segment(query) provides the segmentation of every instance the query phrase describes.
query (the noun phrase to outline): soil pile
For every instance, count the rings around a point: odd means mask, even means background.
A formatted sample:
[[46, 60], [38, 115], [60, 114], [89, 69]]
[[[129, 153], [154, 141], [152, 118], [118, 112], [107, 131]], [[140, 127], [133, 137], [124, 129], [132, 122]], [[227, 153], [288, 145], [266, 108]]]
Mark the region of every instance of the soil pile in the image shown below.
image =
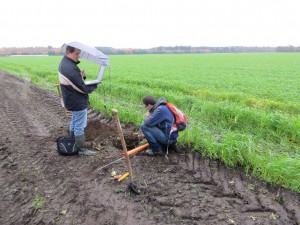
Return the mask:
[[[28, 82], [1, 71], [0, 76], [0, 161], [0, 224], [78, 224], [82, 225], [105, 224], [240, 224], [300, 224], [300, 198], [298, 194], [283, 188], [274, 187], [244, 174], [241, 169], [227, 169], [220, 162], [202, 158], [198, 153], [186, 151], [181, 154], [171, 153], [166, 157], [150, 157], [139, 154], [131, 157], [135, 185], [141, 190], [141, 195], [134, 195], [127, 191], [128, 178], [119, 183], [110, 176], [112, 167], [119, 175], [127, 172], [125, 160], [121, 160], [113, 165], [100, 170], [99, 168], [121, 157], [122, 151], [115, 122], [90, 109], [88, 114], [89, 120], [86, 135], [89, 145], [97, 151], [97, 156], [88, 158], [76, 156], [66, 157], [58, 155], [56, 151], [56, 138], [65, 134], [68, 126], [69, 116], [64, 117], [59, 98], [54, 94], [35, 87]], [[127, 125], [123, 127], [129, 151], [140, 144], [134, 137], [135, 127]]]

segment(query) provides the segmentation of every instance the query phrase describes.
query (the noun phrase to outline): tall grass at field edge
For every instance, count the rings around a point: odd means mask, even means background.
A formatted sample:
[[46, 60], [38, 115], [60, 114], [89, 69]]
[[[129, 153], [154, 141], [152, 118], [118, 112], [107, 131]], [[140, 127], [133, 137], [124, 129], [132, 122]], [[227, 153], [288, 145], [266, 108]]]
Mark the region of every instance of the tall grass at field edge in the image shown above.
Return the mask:
[[[267, 149], [262, 152], [260, 148], [256, 145], [251, 136], [232, 132], [222, 137], [222, 140], [216, 140], [214, 136], [204, 135], [197, 133], [197, 135], [190, 134], [191, 138], [196, 140], [194, 141], [200, 140], [195, 144], [188, 143], [192, 145], [193, 151], [197, 151], [203, 155], [202, 156], [220, 160], [227, 166], [233, 168], [237, 166], [244, 168], [245, 172], [253, 175], [274, 185], [279, 185], [297, 192], [300, 193], [300, 157], [296, 158], [292, 158], [288, 155], [283, 153], [275, 153]], [[184, 138], [182, 141], [185, 142]]]

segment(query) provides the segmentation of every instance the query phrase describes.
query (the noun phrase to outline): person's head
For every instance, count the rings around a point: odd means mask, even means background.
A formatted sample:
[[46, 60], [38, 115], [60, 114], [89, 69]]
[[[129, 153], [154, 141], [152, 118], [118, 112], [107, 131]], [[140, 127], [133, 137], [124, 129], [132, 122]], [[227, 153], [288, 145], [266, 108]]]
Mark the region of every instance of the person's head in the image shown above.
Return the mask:
[[143, 102], [145, 106], [146, 107], [150, 110], [155, 105], [156, 101], [155, 97], [151, 95], [148, 95], [144, 97]]
[[71, 59], [76, 62], [78, 62], [78, 60], [80, 56], [79, 56], [81, 52], [80, 50], [71, 46], [67, 46], [66, 49], [66, 55]]

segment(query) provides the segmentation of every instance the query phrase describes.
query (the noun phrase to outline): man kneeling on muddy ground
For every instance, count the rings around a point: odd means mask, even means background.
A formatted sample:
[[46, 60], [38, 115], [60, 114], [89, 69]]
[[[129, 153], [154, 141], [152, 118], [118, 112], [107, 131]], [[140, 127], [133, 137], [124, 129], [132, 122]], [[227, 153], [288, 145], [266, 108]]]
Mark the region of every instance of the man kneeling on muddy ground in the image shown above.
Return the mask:
[[71, 121], [69, 127], [69, 132], [71, 136], [75, 136], [75, 143], [79, 150], [79, 155], [88, 156], [92, 156], [96, 154], [95, 152], [88, 149], [87, 148], [85, 140], [84, 130], [87, 125], [87, 111], [89, 104], [89, 98], [88, 94], [95, 90], [97, 88], [97, 84], [93, 85], [85, 85], [84, 80], [86, 75], [84, 70], [81, 72], [77, 65], [81, 62], [77, 59], [79, 59], [81, 51], [80, 50], [70, 46], [66, 46], [66, 55], [62, 59], [59, 66], [58, 71], [60, 84], [64, 103], [66, 109], [72, 113]]
[[150, 144], [150, 148], [145, 151], [145, 155], [163, 155], [165, 150], [172, 150], [178, 152], [176, 145], [177, 139], [179, 135], [176, 131], [171, 133], [171, 129], [173, 125], [174, 118], [173, 114], [169, 108], [165, 105], [166, 101], [166, 98], [161, 98], [156, 101], [155, 97], [151, 95], [144, 96], [143, 102], [145, 106], [149, 111], [146, 114], [146, 116], [143, 121], [141, 127], [144, 136]]

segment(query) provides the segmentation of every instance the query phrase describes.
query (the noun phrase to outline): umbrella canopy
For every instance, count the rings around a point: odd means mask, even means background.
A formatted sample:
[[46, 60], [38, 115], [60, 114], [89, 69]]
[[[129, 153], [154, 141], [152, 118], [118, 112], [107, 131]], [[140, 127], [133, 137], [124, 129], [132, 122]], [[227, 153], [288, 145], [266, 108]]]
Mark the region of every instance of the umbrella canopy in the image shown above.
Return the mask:
[[91, 47], [81, 43], [77, 42], [71, 42], [69, 43], [65, 43], [62, 47], [63, 50], [65, 51], [67, 45], [78, 49], [81, 50], [80, 57], [82, 58], [93, 62], [104, 66], [109, 66], [109, 60], [108, 56], [104, 54], [100, 51], [94, 47]]

